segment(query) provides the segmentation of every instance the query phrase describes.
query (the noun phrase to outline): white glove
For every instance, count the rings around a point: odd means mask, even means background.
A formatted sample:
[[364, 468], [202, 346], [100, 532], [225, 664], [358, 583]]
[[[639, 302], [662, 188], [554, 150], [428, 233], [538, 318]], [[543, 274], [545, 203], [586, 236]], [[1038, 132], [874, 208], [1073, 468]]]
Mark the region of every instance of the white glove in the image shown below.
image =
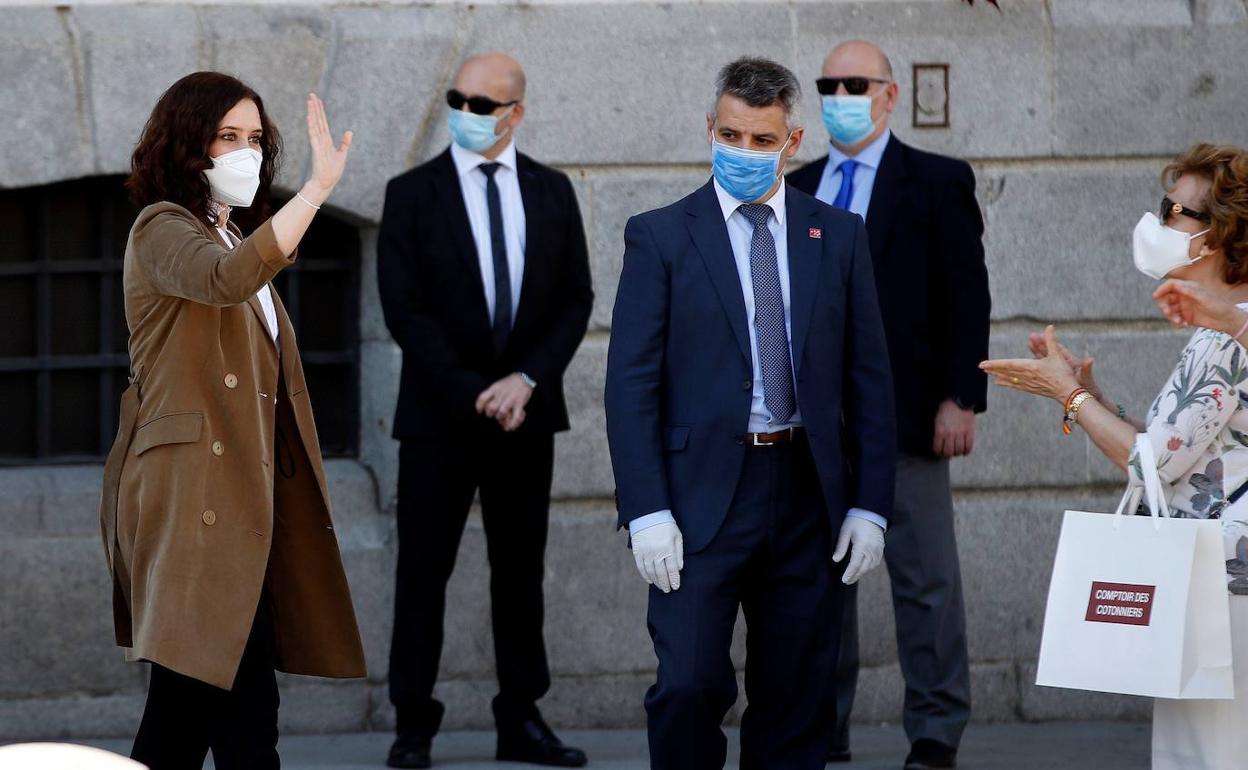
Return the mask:
[[673, 522], [664, 522], [649, 527], [631, 536], [632, 548], [637, 568], [646, 582], [656, 586], [665, 593], [680, 588], [680, 572], [683, 568], [683, 538], [677, 525]]
[[833, 556], [833, 562], [840, 563], [845, 557], [847, 552], [851, 552], [851, 558], [843, 577], [843, 584], [850, 585], [856, 583], [862, 576], [879, 565], [882, 559], [885, 543], [883, 529], [874, 523], [859, 517], [847, 516], [840, 530], [837, 546]]

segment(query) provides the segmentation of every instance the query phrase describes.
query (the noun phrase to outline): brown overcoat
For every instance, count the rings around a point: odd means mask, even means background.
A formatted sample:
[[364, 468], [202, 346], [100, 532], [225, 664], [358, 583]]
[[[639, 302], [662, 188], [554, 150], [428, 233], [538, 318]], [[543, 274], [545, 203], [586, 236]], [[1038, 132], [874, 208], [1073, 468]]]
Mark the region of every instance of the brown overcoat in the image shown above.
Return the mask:
[[291, 323], [275, 291], [273, 297], [279, 324], [278, 345], [274, 345], [255, 294], [294, 259], [282, 255], [269, 222], [231, 250], [213, 228], [180, 206], [162, 202], [143, 209], [132, 228], [125, 253], [123, 281], [132, 381], [122, 398], [119, 432], [106, 463], [100, 516], [106, 555], [113, 579], [116, 640], [130, 660], [148, 660], [221, 688], [231, 689], [265, 582], [271, 602], [278, 671], [329, 677], [364, 677], [362, 645], [330, 515], [330, 501], [302, 367]]

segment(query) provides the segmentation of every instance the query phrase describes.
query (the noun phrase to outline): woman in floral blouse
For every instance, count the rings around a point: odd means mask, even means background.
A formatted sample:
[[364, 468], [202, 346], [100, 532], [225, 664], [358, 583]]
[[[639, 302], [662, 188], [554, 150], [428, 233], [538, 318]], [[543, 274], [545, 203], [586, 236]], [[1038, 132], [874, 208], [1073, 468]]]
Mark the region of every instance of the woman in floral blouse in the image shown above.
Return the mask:
[[1146, 433], [1152, 444], [1173, 516], [1222, 520], [1227, 563], [1237, 698], [1232, 701], [1156, 701], [1154, 716], [1153, 770], [1167, 768], [1232, 770], [1213, 754], [1248, 757], [1248, 567], [1248, 367], [1248, 352], [1237, 340], [1248, 341], [1248, 154], [1236, 147], [1197, 144], [1166, 167], [1161, 178], [1166, 191], [1158, 214], [1146, 213], [1135, 228], [1133, 247], [1135, 267], [1155, 279], [1171, 279], [1156, 292], [1159, 304], [1170, 320], [1184, 324], [1209, 324], [1193, 333], [1172, 373], [1142, 421], [1133, 420], [1099, 390], [1092, 375], [1092, 359], [1076, 357], [1057, 341], [1053, 326], [1030, 339], [1033, 359], [993, 360], [980, 365], [1002, 386], [1052, 398], [1064, 406], [1067, 426], [1078, 424], [1109, 459], [1127, 472], [1131, 484], [1143, 484], [1138, 457], [1132, 450], [1138, 433]]

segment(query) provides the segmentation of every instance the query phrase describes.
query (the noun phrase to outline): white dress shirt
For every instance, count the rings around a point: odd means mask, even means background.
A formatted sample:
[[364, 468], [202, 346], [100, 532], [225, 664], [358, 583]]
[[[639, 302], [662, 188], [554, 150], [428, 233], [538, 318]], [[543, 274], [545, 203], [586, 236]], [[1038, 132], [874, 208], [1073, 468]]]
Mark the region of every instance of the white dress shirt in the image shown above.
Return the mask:
[[[269, 332], [275, 344], [280, 347], [278, 340], [278, 323], [275, 308], [272, 297], [270, 285], [266, 283], [255, 295], [261, 305]], [[218, 227], [217, 230], [227, 244], [232, 248], [236, 247], [241, 241], [225, 228]]]
[[489, 318], [494, 319], [496, 299], [494, 267], [488, 203], [486, 195], [486, 176], [479, 168], [482, 164], [496, 162], [500, 164], [494, 175], [500, 198], [504, 235], [511, 287], [512, 313], [513, 324], [519, 304], [525, 260], [526, 218], [517, 174], [517, 153], [514, 142], [510, 142], [493, 162], [477, 153], [466, 150], [452, 142], [451, 154], [460, 184], [477, 253]]
[[[788, 422], [775, 423], [765, 404], [761, 361], [758, 353], [753, 286], [749, 258], [754, 226], [738, 209], [743, 204], [725, 191], [715, 179], [713, 185], [724, 217], [745, 303], [751, 351], [753, 392], [747, 432], [773, 432], [802, 425], [800, 410], [795, 403], [795, 412]], [[786, 184], [782, 183], [771, 197], [762, 204], [771, 207], [774, 216], [768, 218], [768, 226], [775, 243], [791, 362], [793, 367], [791, 305], [790, 276], [787, 246], [787, 232], [784, 225], [786, 214]], [[642, 516], [629, 523], [630, 534], [635, 534], [649, 527], [674, 520], [670, 510], [663, 510]], [[872, 512], [854, 508], [849, 510], [847, 515], [868, 520], [883, 529], [888, 525], [884, 518]]]
[[[855, 169], [849, 210], [866, 220], [876, 177], [883, 153], [891, 136], [891, 129], [887, 129], [853, 158], [858, 164]], [[842, 174], [838, 169], [841, 163], [850, 158], [829, 142], [828, 161], [824, 168], [815, 197], [827, 204], [832, 205], [840, 189]]]

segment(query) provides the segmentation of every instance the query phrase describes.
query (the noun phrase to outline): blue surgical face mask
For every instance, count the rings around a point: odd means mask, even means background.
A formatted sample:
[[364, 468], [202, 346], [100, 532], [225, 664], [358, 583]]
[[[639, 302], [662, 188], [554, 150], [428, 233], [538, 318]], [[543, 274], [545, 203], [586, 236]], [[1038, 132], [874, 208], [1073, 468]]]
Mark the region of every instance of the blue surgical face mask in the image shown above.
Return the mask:
[[717, 142], [712, 137], [712, 167], [714, 178], [733, 198], [743, 203], [750, 203], [763, 197], [773, 186], [778, 176], [782, 154], [789, 141], [777, 152], [758, 151], [738, 148]]
[[448, 117], [448, 127], [452, 140], [463, 149], [473, 152], [482, 152], [495, 144], [502, 138], [502, 134], [495, 134], [498, 121], [510, 113], [510, 110], [501, 116], [479, 115], [463, 110], [451, 110]]
[[832, 139], [840, 145], [854, 145], [870, 135], [876, 126], [871, 114], [874, 96], [860, 95], [824, 95], [822, 99], [822, 115], [824, 124]]

